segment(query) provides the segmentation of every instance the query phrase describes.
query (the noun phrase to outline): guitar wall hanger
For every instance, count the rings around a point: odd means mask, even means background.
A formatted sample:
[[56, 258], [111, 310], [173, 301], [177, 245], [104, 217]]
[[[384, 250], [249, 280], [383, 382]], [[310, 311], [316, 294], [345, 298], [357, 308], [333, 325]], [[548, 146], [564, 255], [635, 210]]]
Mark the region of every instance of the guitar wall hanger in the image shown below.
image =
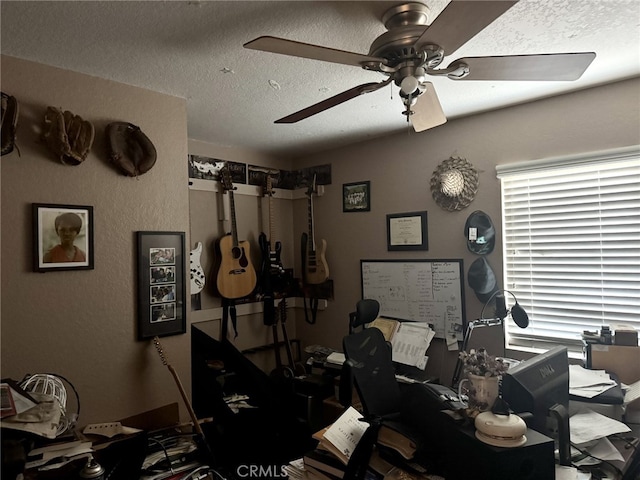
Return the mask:
[[[296, 200], [305, 198], [306, 192], [306, 188], [299, 188], [294, 190], [290, 190], [279, 188], [275, 188], [273, 198], [278, 199]], [[210, 191], [215, 193], [224, 191], [217, 182], [206, 180], [201, 180], [188, 186], [190, 190], [205, 191]], [[240, 184], [236, 184], [234, 192], [237, 195], [243, 195], [259, 197], [263, 196], [262, 187], [253, 185]], [[318, 192], [315, 196], [323, 196], [325, 191], [324, 185], [318, 185], [317, 188]]]

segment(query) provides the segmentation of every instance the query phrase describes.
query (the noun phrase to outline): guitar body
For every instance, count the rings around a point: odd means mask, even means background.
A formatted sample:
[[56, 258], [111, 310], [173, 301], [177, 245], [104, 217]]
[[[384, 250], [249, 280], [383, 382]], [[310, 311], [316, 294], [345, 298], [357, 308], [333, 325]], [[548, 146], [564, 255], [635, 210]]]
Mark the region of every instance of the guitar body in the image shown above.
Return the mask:
[[222, 237], [218, 240], [217, 245], [219, 264], [217, 271], [216, 284], [219, 295], [227, 299], [237, 299], [245, 297], [249, 295], [254, 291], [257, 281], [256, 273], [250, 259], [250, 245], [248, 241], [240, 241], [235, 247], [232, 234], [229, 234]]
[[325, 254], [326, 254], [326, 248], [327, 244], [325, 239], [321, 239], [315, 251], [308, 249], [306, 250], [305, 269], [305, 283], [310, 284], [320, 284], [325, 282], [329, 277], [329, 269]]
[[265, 232], [259, 235], [259, 243], [262, 257], [261, 272], [261, 277], [263, 280], [270, 276], [276, 276], [284, 273], [284, 268], [281, 261], [281, 255], [282, 245], [280, 241], [275, 241], [275, 249], [272, 250], [270, 243], [267, 239]]
[[205, 285], [205, 274], [200, 262], [203, 246], [201, 242], [198, 242], [195, 249], [190, 251], [190, 293], [193, 295], [200, 293], [203, 289]]

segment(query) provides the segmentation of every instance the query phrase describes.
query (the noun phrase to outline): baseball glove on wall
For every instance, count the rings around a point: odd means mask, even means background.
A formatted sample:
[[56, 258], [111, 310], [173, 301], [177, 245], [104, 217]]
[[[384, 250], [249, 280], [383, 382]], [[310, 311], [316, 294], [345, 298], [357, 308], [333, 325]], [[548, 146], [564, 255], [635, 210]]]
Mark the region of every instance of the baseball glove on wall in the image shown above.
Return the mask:
[[62, 163], [72, 165], [78, 165], [85, 160], [92, 146], [95, 134], [94, 126], [88, 121], [84, 120], [79, 116], [67, 111], [63, 112], [55, 107], [47, 107], [44, 119], [44, 130], [43, 137], [47, 145], [56, 155]]
[[136, 177], [149, 171], [155, 164], [157, 157], [157, 153], [155, 147], [148, 137], [144, 134], [138, 126], [125, 122], [114, 122], [107, 125], [106, 130], [108, 153], [113, 164], [119, 169], [121, 173], [127, 176]]
[[17, 123], [19, 112], [19, 107], [16, 98], [1, 91], [1, 147], [0, 152], [2, 156], [11, 153], [16, 145], [15, 140]]

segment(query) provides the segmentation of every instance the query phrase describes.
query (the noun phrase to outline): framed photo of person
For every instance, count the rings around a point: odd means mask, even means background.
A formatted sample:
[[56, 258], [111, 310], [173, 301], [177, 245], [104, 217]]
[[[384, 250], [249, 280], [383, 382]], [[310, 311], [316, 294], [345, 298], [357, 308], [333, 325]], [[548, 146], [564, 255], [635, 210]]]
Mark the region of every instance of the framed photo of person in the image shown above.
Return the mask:
[[185, 232], [161, 232], [137, 231], [138, 277], [138, 339], [143, 340], [157, 336], [166, 336], [186, 333], [186, 311], [185, 298], [186, 294], [185, 273]]
[[33, 203], [32, 208], [33, 234], [33, 271], [40, 272], [70, 270], [86, 270], [94, 268], [93, 211], [93, 206], [85, 206]]

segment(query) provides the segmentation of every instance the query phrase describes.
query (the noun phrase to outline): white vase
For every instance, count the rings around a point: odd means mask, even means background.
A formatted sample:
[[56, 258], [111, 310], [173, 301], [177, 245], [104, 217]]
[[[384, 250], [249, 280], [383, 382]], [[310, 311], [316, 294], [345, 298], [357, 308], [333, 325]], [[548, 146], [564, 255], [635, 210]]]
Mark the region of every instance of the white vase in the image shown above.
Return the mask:
[[498, 396], [499, 390], [499, 376], [482, 376], [468, 373], [466, 378], [462, 379], [459, 385], [459, 396], [465, 394], [469, 397], [468, 408], [483, 411], [490, 410]]

